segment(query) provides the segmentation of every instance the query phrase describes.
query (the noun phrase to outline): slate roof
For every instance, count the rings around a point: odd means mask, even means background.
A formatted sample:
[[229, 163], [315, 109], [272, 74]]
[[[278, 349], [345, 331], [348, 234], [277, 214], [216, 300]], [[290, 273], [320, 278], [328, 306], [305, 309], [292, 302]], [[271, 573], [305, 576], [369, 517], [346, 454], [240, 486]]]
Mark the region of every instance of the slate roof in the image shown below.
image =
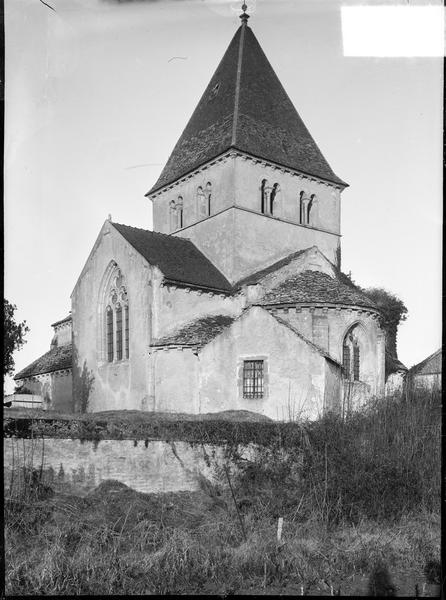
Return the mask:
[[190, 240], [116, 223], [111, 223], [116, 230], [152, 265], [158, 266], [167, 280], [173, 283], [186, 284], [195, 287], [230, 293], [232, 289], [230, 284], [224, 276], [211, 262]]
[[337, 365], [337, 366], [342, 367], [338, 360], [334, 359], [329, 353], [319, 346], [313, 342], [309, 340], [303, 335], [292, 325], [287, 321], [283, 319], [277, 315], [270, 313], [277, 321], [289, 329], [297, 336], [325, 358], [331, 361]]
[[307, 270], [289, 278], [267, 293], [257, 304], [262, 305], [290, 304], [299, 303], [308, 303], [315, 304], [319, 303], [351, 305], [377, 310], [377, 305], [358, 289], [352, 285], [344, 283], [322, 272]]
[[60, 370], [68, 369], [72, 368], [72, 344], [66, 344], [52, 349], [15, 375], [14, 380], [22, 379], [41, 374], [44, 374]]
[[180, 329], [162, 338], [153, 341], [152, 346], [167, 346], [172, 345], [195, 346], [201, 346], [205, 345], [233, 323], [234, 318], [226, 315], [216, 315], [198, 319], [189, 323]]
[[249, 26], [242, 24], [235, 34], [157, 181], [147, 194], [153, 193], [230, 149], [234, 148], [260, 158], [345, 186], [345, 182], [335, 175], [300, 117]]
[[55, 322], [52, 325], [51, 323], [51, 327], [54, 327], [61, 324], [68, 322], [72, 320], [72, 318], [71, 314], [69, 315], [63, 319]]
[[269, 274], [274, 272], [286, 265], [299, 256], [305, 253], [310, 248], [306, 248], [293, 253], [286, 257], [272, 264], [267, 267], [248, 276], [237, 282], [234, 286], [235, 289], [238, 289], [245, 285], [252, 285], [258, 283], [262, 279]]
[[438, 374], [442, 374], [442, 347], [440, 349], [419, 363], [413, 366], [409, 371], [410, 375], [419, 375]]

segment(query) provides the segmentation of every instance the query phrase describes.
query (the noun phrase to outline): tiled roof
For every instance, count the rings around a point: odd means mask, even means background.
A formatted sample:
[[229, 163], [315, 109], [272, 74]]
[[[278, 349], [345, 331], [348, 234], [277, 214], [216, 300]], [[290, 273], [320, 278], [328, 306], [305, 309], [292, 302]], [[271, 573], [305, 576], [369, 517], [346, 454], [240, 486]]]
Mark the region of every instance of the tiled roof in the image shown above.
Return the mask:
[[52, 325], [51, 323], [51, 327], [55, 327], [56, 326], [64, 323], [69, 322], [73, 319], [72, 318], [71, 314], [69, 315], [63, 319], [55, 322]]
[[307, 251], [309, 248], [297, 251], [265, 268], [250, 275], [237, 282], [234, 286], [235, 289], [238, 289], [245, 285], [252, 285], [257, 283], [263, 278], [269, 274], [274, 272], [290, 263], [293, 260]]
[[292, 331], [292, 332], [325, 358], [331, 361], [340, 367], [343, 366], [337, 360], [332, 357], [329, 353], [319, 346], [313, 342], [309, 340], [291, 324], [277, 315], [271, 313], [272, 316], [280, 323], [285, 326]]
[[70, 344], [65, 345], [54, 348], [36, 360], [14, 376], [14, 380], [22, 379], [41, 374], [72, 368], [72, 345]]
[[162, 338], [153, 341], [152, 346], [186, 345], [187, 346], [203, 346], [213, 339], [227, 327], [233, 323], [234, 318], [226, 315], [217, 315], [203, 318], [193, 321], [180, 329]]
[[260, 158], [345, 186], [344, 182], [335, 175], [296, 110], [260, 46], [250, 27], [243, 25], [236, 32], [187, 125], [172, 152], [159, 178], [147, 195], [151, 194], [228, 150], [234, 148]]
[[174, 283], [185, 284], [195, 287], [230, 293], [232, 289], [230, 284], [224, 276], [190, 240], [116, 223], [111, 223], [116, 230], [152, 265], [158, 266], [167, 280]]
[[409, 371], [410, 375], [419, 375], [438, 374], [442, 373], [442, 347], [440, 349], [419, 363], [413, 366]]
[[343, 283], [322, 272], [316, 271], [308, 270], [291, 277], [266, 294], [257, 304], [266, 305], [303, 303], [318, 304], [316, 303], [351, 305], [378, 310], [376, 304], [354, 286]]

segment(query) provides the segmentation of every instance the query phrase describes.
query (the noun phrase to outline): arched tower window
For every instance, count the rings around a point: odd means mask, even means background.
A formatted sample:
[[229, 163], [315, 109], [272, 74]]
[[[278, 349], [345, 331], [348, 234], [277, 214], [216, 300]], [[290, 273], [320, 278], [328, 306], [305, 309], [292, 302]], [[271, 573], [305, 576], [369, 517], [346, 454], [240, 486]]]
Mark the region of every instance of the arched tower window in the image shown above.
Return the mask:
[[183, 226], [183, 200], [182, 196], [179, 196], [177, 202], [176, 208], [177, 220], [176, 228], [180, 230]]
[[268, 196], [267, 198], [268, 192], [267, 193], [268, 187], [268, 183], [266, 179], [263, 179], [261, 183], [261, 212], [262, 214], [266, 214], [268, 209]]
[[272, 188], [270, 196], [270, 202], [269, 211], [272, 216], [275, 214], [275, 202], [277, 201], [279, 192], [280, 191], [279, 184], [275, 183]]
[[301, 191], [299, 197], [299, 223], [303, 225], [310, 225], [310, 217], [312, 208], [315, 201], [315, 196], [314, 194], [310, 196], [304, 191]]
[[212, 186], [211, 182], [207, 182], [205, 190], [206, 206], [206, 208], [207, 216], [211, 216], [212, 212]]
[[348, 380], [353, 381], [359, 381], [361, 370], [360, 343], [358, 333], [358, 327], [356, 326], [347, 332], [343, 342], [343, 361], [342, 359], [344, 377]]
[[129, 340], [130, 336], [129, 317], [129, 305], [127, 291], [124, 279], [118, 266], [114, 263], [106, 285], [102, 299], [105, 305], [104, 316], [105, 325], [104, 332], [104, 359], [108, 362], [120, 361], [129, 358]]
[[207, 212], [206, 199], [202, 186], [197, 187], [197, 215], [199, 219], [203, 218], [207, 216]]
[[307, 205], [306, 216], [306, 224], [310, 224], [310, 215], [313, 204], [315, 199], [315, 195], [313, 194], [312, 194], [309, 200]]
[[171, 200], [169, 207], [170, 219], [170, 231], [175, 231], [177, 223], [176, 206], [175, 200]]

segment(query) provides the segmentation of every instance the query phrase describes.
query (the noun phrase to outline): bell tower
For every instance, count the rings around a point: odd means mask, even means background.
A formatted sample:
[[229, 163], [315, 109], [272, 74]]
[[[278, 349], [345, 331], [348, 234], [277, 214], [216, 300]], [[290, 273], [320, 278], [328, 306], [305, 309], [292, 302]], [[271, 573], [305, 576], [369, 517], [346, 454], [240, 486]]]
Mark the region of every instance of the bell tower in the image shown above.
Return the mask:
[[241, 23], [157, 181], [146, 195], [153, 202], [154, 230], [163, 233], [188, 238], [213, 262], [232, 283], [297, 251], [315, 245], [334, 263], [338, 261], [340, 242], [340, 193], [348, 185], [335, 175], [297, 112], [248, 24], [249, 15], [244, 4]]

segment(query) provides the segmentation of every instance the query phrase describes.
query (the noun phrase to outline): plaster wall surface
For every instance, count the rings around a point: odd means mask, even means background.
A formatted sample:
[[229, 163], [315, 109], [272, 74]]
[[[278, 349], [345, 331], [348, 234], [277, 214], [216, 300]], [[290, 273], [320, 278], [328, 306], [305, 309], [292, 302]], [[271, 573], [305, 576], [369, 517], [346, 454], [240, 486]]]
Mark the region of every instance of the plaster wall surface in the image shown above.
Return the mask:
[[[25, 465], [39, 469], [43, 460], [44, 468], [44, 481], [58, 491], [84, 495], [103, 481], [110, 479], [117, 480], [140, 492], [153, 493], [198, 489], [199, 474], [212, 479], [212, 474], [205, 461], [202, 448], [193, 448], [185, 442], [175, 442], [174, 447], [180, 461], [174, 454], [171, 444], [161, 441], [151, 441], [146, 445], [141, 441], [135, 446], [133, 440], [102, 440], [98, 444], [88, 441], [49, 438], [41, 439], [22, 439], [6, 438], [4, 442], [4, 484], [6, 489], [10, 486], [12, 469], [21, 470]], [[206, 447], [208, 454], [212, 455], [212, 448]]]
[[441, 390], [441, 376], [440, 372], [435, 374], [420, 374], [413, 376], [410, 381], [413, 390], [421, 391], [426, 390], [426, 391]]
[[271, 188], [275, 184], [279, 184], [279, 190], [273, 204], [273, 215], [296, 223], [300, 223], [300, 195], [302, 191], [309, 197], [315, 194], [310, 213], [310, 225], [340, 234], [340, 190], [336, 186], [273, 166], [264, 163], [260, 160], [237, 156], [235, 160], [235, 191], [236, 205], [247, 208], [254, 211], [261, 212], [261, 184], [264, 179]]
[[[200, 351], [199, 391], [201, 412], [213, 412], [230, 409], [255, 411], [277, 420], [287, 420], [293, 416], [315, 418], [323, 412], [324, 402], [325, 360], [321, 355], [314, 351], [303, 341], [261, 308], [253, 307]], [[243, 360], [258, 359], [264, 360], [265, 374], [265, 393], [262, 399], [243, 399]]]
[[[73, 344], [73, 369], [74, 395], [79, 397], [80, 391], [90, 377], [94, 378], [89, 392], [88, 411], [123, 409], [143, 409], [148, 403], [149, 370], [147, 362], [147, 350], [151, 337], [151, 315], [152, 295], [151, 278], [152, 268], [125, 240], [110, 224], [106, 222], [72, 294]], [[113, 262], [121, 269], [128, 295], [129, 309], [129, 351], [130, 359], [111, 362], [105, 360], [105, 301], [102, 297], [106, 274]]]
[[316, 245], [319, 249], [331, 262], [336, 263], [339, 236], [309, 227], [287, 222], [246, 209], [231, 208], [226, 211], [208, 219], [194, 226], [177, 231], [175, 235], [188, 238], [215, 264], [231, 283], [235, 282], [288, 256], [293, 253]]
[[56, 342], [58, 346], [66, 345], [71, 343], [72, 339], [72, 325], [70, 321], [66, 323], [62, 324], [55, 327], [55, 331], [53, 339], [53, 342]]
[[234, 158], [223, 158], [222, 159], [191, 175], [184, 180], [179, 181], [153, 198], [153, 229], [162, 233], [170, 233], [175, 230], [171, 227], [170, 206], [171, 202], [177, 202], [179, 197], [182, 196], [183, 208], [183, 226], [187, 227], [204, 219], [208, 216], [202, 208], [198, 191], [199, 186], [204, 190], [209, 182], [211, 186], [211, 215], [216, 213], [234, 204]]
[[197, 356], [190, 348], [174, 349], [159, 350], [152, 352], [150, 359], [154, 367], [155, 379], [153, 394], [154, 399], [153, 410], [168, 412], [183, 412], [196, 414], [200, 413], [197, 384], [199, 366]]
[[[318, 308], [309, 308], [291, 307], [284, 309], [276, 308], [277, 315], [287, 321], [295, 327], [308, 339], [319, 345], [324, 349], [336, 360], [342, 364], [342, 355], [343, 341], [348, 331], [353, 325], [358, 324], [361, 338], [361, 345], [360, 380], [366, 385], [370, 395], [380, 395], [384, 394], [385, 362], [385, 337], [376, 319], [366, 312], [354, 309]], [[320, 327], [324, 320], [326, 324], [326, 334], [321, 338]]]
[[[35, 395], [41, 398], [43, 409], [59, 410], [65, 412], [72, 412], [73, 408], [72, 397], [72, 376], [71, 372], [65, 370], [48, 373], [30, 377], [17, 381], [23, 383], [25, 387]], [[26, 397], [23, 393], [21, 396]]]
[[158, 316], [154, 330], [154, 337], [162, 336], [181, 327], [181, 326], [199, 318], [210, 315], [224, 315], [235, 316], [241, 313], [243, 305], [243, 298], [239, 296], [231, 297], [220, 294], [215, 294], [167, 285], [159, 286], [159, 289], [155, 295], [155, 302], [159, 305]]

